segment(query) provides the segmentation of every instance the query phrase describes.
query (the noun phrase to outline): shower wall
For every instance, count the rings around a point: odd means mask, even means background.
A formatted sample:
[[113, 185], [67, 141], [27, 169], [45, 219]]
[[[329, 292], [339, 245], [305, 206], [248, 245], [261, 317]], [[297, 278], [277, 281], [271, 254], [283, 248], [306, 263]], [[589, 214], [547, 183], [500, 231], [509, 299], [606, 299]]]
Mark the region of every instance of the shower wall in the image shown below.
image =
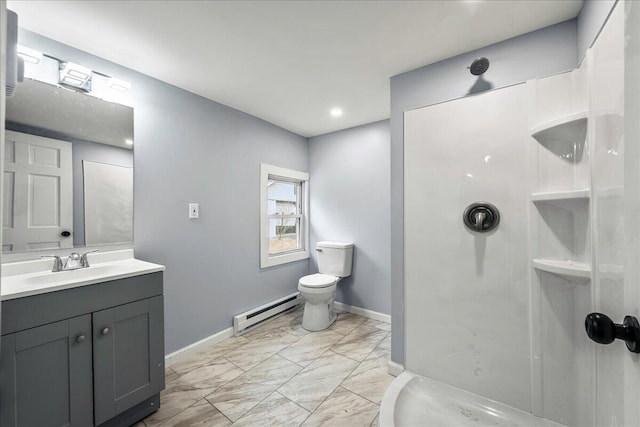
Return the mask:
[[[406, 112], [404, 116], [405, 154], [405, 267], [406, 369], [569, 426], [633, 426], [639, 412], [637, 400], [625, 396], [640, 396], [636, 373], [640, 371], [640, 361], [617, 342], [609, 346], [593, 344], [584, 333], [584, 318], [591, 311], [606, 313], [619, 323], [626, 313], [638, 315], [638, 280], [629, 281], [627, 277], [639, 277], [634, 239], [623, 219], [631, 201], [638, 201], [638, 195], [625, 187], [625, 174], [640, 182], [637, 162], [625, 158], [624, 131], [624, 7], [622, 2], [613, 12], [597, 40], [578, 69], [502, 89]], [[463, 208], [476, 200], [494, 203], [501, 212], [501, 225], [490, 233], [478, 233], [466, 229], [462, 221]]]
[[[527, 154], [528, 116], [526, 84], [515, 86], [411, 111], [405, 113], [405, 180], [406, 369], [527, 411], [531, 411], [531, 376], [530, 372], [528, 206], [529, 183]], [[497, 230], [486, 233], [474, 233], [465, 228], [462, 218], [465, 206], [478, 201], [493, 203], [500, 210], [501, 222]]]

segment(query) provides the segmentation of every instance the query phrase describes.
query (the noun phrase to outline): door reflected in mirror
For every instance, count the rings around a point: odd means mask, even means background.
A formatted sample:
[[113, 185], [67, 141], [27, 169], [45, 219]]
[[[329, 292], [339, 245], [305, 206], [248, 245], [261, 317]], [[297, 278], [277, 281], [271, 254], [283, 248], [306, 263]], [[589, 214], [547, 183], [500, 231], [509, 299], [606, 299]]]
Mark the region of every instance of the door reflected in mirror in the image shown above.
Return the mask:
[[25, 80], [17, 86], [13, 97], [6, 99], [6, 118], [2, 253], [126, 243], [133, 242], [133, 108], [108, 99], [107, 84], [110, 78], [93, 72], [94, 87], [103, 88], [103, 92], [90, 94], [63, 87], [55, 83], [57, 77], [46, 70], [57, 70], [61, 61], [44, 55], [41, 64], [26, 63]]

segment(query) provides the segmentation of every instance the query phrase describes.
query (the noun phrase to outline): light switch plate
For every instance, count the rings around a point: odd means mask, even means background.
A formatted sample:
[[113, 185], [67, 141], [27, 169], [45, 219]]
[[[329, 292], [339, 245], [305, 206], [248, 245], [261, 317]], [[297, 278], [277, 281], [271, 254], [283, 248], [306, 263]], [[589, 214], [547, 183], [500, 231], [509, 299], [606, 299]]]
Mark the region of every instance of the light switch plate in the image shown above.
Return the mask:
[[197, 203], [189, 203], [189, 218], [191, 219], [195, 219], [199, 218], [199, 204]]

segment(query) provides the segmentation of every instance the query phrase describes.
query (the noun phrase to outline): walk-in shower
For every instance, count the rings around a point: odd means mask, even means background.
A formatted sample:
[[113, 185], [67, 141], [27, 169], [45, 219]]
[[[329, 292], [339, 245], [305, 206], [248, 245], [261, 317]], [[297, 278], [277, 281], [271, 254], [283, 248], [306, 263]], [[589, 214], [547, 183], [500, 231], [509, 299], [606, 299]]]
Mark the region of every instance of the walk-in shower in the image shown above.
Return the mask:
[[[625, 13], [640, 5], [619, 2], [594, 45], [576, 70], [405, 112], [404, 118], [405, 370], [393, 383], [382, 401], [381, 426], [402, 425], [637, 426], [640, 397], [640, 360], [619, 341], [607, 346], [593, 343], [585, 332], [585, 316], [597, 310], [621, 324], [625, 314], [637, 315], [640, 308], [640, 227], [636, 225], [640, 195], [640, 143], [625, 146], [625, 66], [638, 74], [637, 44], [628, 43], [625, 64]], [[482, 74], [483, 65], [475, 60], [469, 71]], [[640, 102], [627, 99], [636, 112]], [[489, 218], [500, 220], [490, 227]]]

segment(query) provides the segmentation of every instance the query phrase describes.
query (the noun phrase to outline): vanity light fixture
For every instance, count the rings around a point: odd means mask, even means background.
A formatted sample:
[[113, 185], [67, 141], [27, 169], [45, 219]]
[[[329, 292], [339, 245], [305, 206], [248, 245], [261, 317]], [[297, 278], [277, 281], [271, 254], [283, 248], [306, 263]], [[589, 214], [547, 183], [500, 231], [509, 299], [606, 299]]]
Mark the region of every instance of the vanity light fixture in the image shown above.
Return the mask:
[[18, 55], [24, 59], [24, 61], [35, 64], [39, 64], [42, 60], [43, 54], [40, 52], [30, 48], [18, 44], [17, 49]]
[[131, 88], [131, 84], [128, 82], [121, 80], [113, 78], [110, 78], [108, 84], [109, 88], [119, 92], [128, 92]]
[[61, 62], [59, 70], [59, 79], [58, 83], [62, 86], [86, 92], [90, 92], [91, 88], [92, 70], [88, 68], [69, 62]]
[[134, 143], [132, 139], [125, 139], [125, 144], [132, 146], [133, 144]]
[[332, 109], [331, 109], [330, 113], [332, 117], [338, 117], [342, 116], [343, 112], [344, 111], [340, 108], [334, 108]]

